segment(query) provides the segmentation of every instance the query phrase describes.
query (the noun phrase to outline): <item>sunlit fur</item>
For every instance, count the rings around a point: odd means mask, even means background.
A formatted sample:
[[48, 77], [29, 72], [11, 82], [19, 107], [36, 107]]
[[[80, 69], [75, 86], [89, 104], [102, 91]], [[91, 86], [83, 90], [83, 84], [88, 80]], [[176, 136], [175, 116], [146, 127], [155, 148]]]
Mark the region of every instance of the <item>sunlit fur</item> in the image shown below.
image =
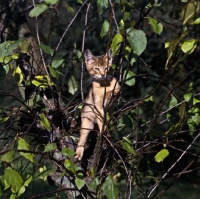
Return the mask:
[[103, 133], [106, 129], [106, 125], [103, 125], [105, 114], [104, 110], [109, 103], [113, 94], [117, 94], [120, 90], [120, 86], [115, 78], [108, 74], [109, 70], [112, 65], [112, 58], [110, 49], [105, 55], [99, 56], [93, 56], [89, 50], [86, 50], [85, 57], [86, 67], [92, 79], [92, 86], [86, 99], [84, 107], [81, 113], [81, 124], [80, 137], [76, 151], [76, 155], [75, 157], [79, 160], [81, 160], [83, 155], [84, 149], [85, 144], [89, 133], [94, 128], [94, 124], [97, 123], [99, 128], [99, 133]]

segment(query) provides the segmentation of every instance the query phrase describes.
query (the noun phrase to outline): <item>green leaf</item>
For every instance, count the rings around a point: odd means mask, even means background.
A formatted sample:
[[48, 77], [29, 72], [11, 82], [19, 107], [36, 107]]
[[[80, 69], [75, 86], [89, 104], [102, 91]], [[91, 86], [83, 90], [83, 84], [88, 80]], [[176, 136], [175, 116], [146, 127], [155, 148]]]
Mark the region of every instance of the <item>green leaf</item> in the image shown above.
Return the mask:
[[54, 52], [54, 50], [48, 46], [41, 44], [38, 46], [46, 53], [51, 55], [52, 56]]
[[28, 174], [25, 182], [24, 181], [24, 186], [28, 187], [29, 183], [32, 181], [33, 177], [32, 176]]
[[4, 56], [0, 57], [0, 63], [7, 64], [12, 60], [10, 56]]
[[128, 35], [127, 39], [131, 47], [131, 48], [135, 54], [140, 55], [141, 55], [141, 54], [145, 49], [147, 44], [147, 40], [145, 34], [142, 30], [130, 29], [132, 30], [128, 29], [127, 31], [127, 35]]
[[192, 116], [191, 118], [193, 122], [197, 125], [200, 123], [200, 116], [198, 115], [194, 115], [196, 116]]
[[55, 150], [57, 147], [56, 143], [48, 143], [50, 144], [45, 145], [44, 152], [47, 152]]
[[130, 16], [130, 12], [126, 12], [125, 10], [123, 17], [123, 21], [125, 22]]
[[189, 102], [192, 97], [192, 93], [186, 93], [188, 94], [184, 94], [184, 96], [183, 96], [185, 101], [188, 102]]
[[121, 34], [119, 33], [117, 33], [113, 39], [111, 45], [112, 53], [114, 56], [119, 47], [119, 45], [123, 40], [123, 38]]
[[104, 22], [102, 26], [101, 32], [100, 33], [100, 37], [103, 38], [105, 36], [109, 29], [109, 22], [106, 20], [104, 20]]
[[82, 4], [83, 4], [83, 1], [81, 0], [77, 0], [77, 3]]
[[101, 15], [103, 12], [108, 6], [108, 0], [97, 0], [97, 6], [99, 15]]
[[6, 153], [1, 156], [1, 161], [4, 161], [9, 163], [13, 161], [15, 153], [15, 152], [16, 151], [12, 150]]
[[8, 198], [11, 199], [17, 199], [17, 195], [12, 193], [10, 197]]
[[73, 150], [69, 148], [62, 148], [62, 154], [70, 158], [74, 156], [75, 154], [74, 150]]
[[36, 4], [34, 8], [30, 11], [29, 16], [32, 17], [36, 17], [43, 13], [44, 12], [48, 9], [48, 6], [44, 3], [40, 4]]
[[131, 145], [127, 142], [123, 142], [125, 141], [121, 142], [122, 148], [126, 150], [128, 152], [134, 155], [138, 155], [137, 154]]
[[36, 178], [40, 178], [43, 177], [41, 178], [46, 177], [50, 174], [56, 171], [56, 169], [47, 169], [49, 170], [44, 170], [36, 176]]
[[62, 64], [65, 60], [66, 59], [62, 59], [58, 60], [54, 60], [51, 65], [53, 68], [58, 68], [61, 64], [62, 66]]
[[162, 33], [163, 29], [163, 27], [161, 23], [157, 23], [159, 22], [157, 20], [150, 17], [147, 17], [149, 21], [149, 25], [150, 24], [152, 29], [156, 34], [160, 35]]
[[190, 55], [191, 51], [192, 53], [195, 48], [196, 46], [195, 43], [196, 45], [196, 40], [195, 39], [191, 39], [189, 40], [184, 42], [181, 46], [181, 50], [185, 53], [189, 53]]
[[43, 75], [37, 75], [39, 76], [35, 76], [33, 80], [31, 82], [32, 84], [38, 87], [44, 88], [48, 87], [48, 86], [50, 82], [48, 81], [48, 77], [46, 75], [42, 76]]
[[177, 47], [179, 47], [180, 42], [182, 39], [183, 35], [182, 33], [181, 37], [176, 38], [172, 41], [170, 42], [167, 52], [167, 60], [165, 65], [165, 69], [167, 69], [168, 64], [173, 55], [173, 54], [175, 51]]
[[14, 78], [17, 82], [19, 85], [23, 80], [23, 75], [21, 70], [19, 66], [13, 71], [13, 76]]
[[[31, 150], [29, 148], [29, 144], [23, 139], [19, 137], [18, 140], [18, 145], [17, 149], [20, 150], [28, 150], [26, 151]], [[32, 162], [34, 162], [33, 157], [34, 159], [34, 154], [22, 152], [20, 152], [20, 156], [21, 155], [27, 159]]]
[[65, 2], [65, 5], [67, 9], [70, 13], [74, 13], [74, 9]]
[[114, 184], [111, 176], [109, 174], [108, 177], [107, 177], [105, 182], [104, 183], [102, 187], [102, 189], [105, 194], [107, 198], [108, 199], [117, 199], [119, 194], [118, 190]]
[[159, 163], [160, 162], [161, 162], [169, 155], [169, 151], [167, 149], [163, 149], [157, 153], [154, 158], [155, 158], [155, 161]]
[[129, 70], [127, 74], [127, 70], [125, 70], [123, 75], [123, 79], [125, 79], [125, 84], [129, 86], [133, 86], [135, 83], [135, 75], [136, 77], [135, 73]]
[[183, 24], [183, 25], [188, 24], [193, 24], [196, 19], [196, 17], [200, 15], [200, 5], [198, 0], [192, 0], [194, 1], [190, 1], [188, 2], [186, 8], [185, 6], [182, 12]]
[[19, 173], [14, 170], [8, 169], [4, 171], [4, 180], [6, 181], [7, 185], [9, 185], [11, 188], [12, 193], [17, 193], [22, 186], [23, 186], [23, 182], [22, 178], [19, 174]]
[[50, 74], [54, 77], [54, 78], [59, 79], [59, 74], [63, 74], [61, 73], [50, 66], [48, 66]]
[[43, 113], [41, 114], [40, 115], [40, 120], [41, 124], [46, 130], [51, 131], [51, 129], [52, 129], [49, 121], [46, 117], [44, 113]]
[[195, 25], [200, 24], [200, 17], [196, 19], [195, 20], [193, 23], [193, 24], [197, 24]]
[[20, 196], [26, 191], [25, 186], [22, 186], [18, 192], [17, 196], [19, 197]]
[[64, 163], [64, 166], [70, 171], [75, 174], [76, 172], [76, 168], [74, 163], [67, 159], [66, 159]]
[[45, 0], [43, 1], [47, 4], [55, 4], [59, 1], [57, 0]]
[[197, 105], [195, 104], [200, 103], [200, 100], [196, 98], [193, 98], [193, 105]]
[[77, 81], [76, 80], [74, 75], [72, 75], [69, 80], [68, 83], [68, 92], [72, 94], [73, 96], [75, 94], [78, 89], [79, 85]]
[[171, 99], [169, 103], [169, 108], [173, 107], [173, 106], [177, 105], [178, 102], [176, 98], [177, 97], [171, 96]]
[[85, 184], [84, 175], [81, 173], [77, 174], [77, 175], [75, 179], [75, 183], [78, 189], [80, 190]]

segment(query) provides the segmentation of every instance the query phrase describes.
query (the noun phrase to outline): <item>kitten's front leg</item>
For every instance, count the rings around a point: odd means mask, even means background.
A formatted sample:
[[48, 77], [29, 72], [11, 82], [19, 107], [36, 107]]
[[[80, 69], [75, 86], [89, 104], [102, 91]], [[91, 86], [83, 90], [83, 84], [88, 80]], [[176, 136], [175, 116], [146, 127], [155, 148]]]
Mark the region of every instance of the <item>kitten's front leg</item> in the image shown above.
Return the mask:
[[[80, 138], [77, 146], [75, 158], [77, 158], [80, 162], [83, 156], [85, 143], [86, 143], [89, 132], [94, 128], [94, 124], [93, 117], [91, 117], [88, 116], [84, 114], [81, 117], [81, 123]], [[91, 116], [91, 114], [89, 115]]]

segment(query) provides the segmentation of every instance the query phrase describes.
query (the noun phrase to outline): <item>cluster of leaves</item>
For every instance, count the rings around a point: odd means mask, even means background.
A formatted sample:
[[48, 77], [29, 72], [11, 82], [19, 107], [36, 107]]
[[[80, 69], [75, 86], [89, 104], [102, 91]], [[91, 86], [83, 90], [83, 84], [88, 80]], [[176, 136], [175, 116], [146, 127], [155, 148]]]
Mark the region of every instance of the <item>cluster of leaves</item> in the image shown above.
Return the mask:
[[[36, 54], [30, 52], [35, 51], [27, 37], [2, 41], [0, 45], [0, 81], [5, 82], [10, 76], [16, 81], [21, 97], [7, 93], [8, 87], [0, 91], [0, 96], [6, 97], [11, 96], [17, 100], [17, 109], [12, 110], [9, 104], [5, 107], [0, 106], [0, 139], [2, 143], [0, 147], [1, 161], [0, 184], [0, 197], [9, 195], [10, 199], [26, 196], [36, 180], [44, 183], [50, 176], [54, 184], [59, 187], [54, 193], [46, 194], [58, 194], [65, 189], [67, 196], [74, 198], [79, 197], [104, 198], [113, 199], [125, 196], [127, 198], [136, 197], [157, 198], [166, 191], [174, 182], [178, 178], [187, 172], [191, 174], [198, 169], [198, 165], [191, 166], [198, 158], [197, 149], [200, 145], [199, 140], [200, 114], [198, 94], [199, 87], [198, 72], [200, 66], [196, 55], [199, 49], [198, 42], [200, 4], [198, 0], [183, 0], [176, 10], [170, 9], [171, 0], [164, 2], [158, 0], [146, 1], [107, 0], [66, 2], [62, 0], [45, 0], [33, 6], [29, 13], [30, 17], [37, 18], [36, 23], [41, 24], [40, 17], [49, 17], [51, 23], [49, 32], [42, 36], [47, 38], [41, 43], [41, 36], [37, 38], [39, 51], [43, 61], [44, 73], [33, 73], [27, 77], [23, 66], [30, 64], [32, 72], [34, 70], [33, 65]], [[106, 47], [110, 47], [115, 60], [112, 67], [122, 88], [117, 107], [106, 119], [108, 130], [112, 138], [104, 136], [108, 151], [105, 156], [102, 152], [101, 158], [103, 162], [100, 171], [96, 168], [79, 164], [74, 158], [74, 147], [72, 143], [77, 142], [76, 130], [80, 127], [72, 128], [65, 120], [71, 116], [75, 117], [79, 113], [82, 106], [79, 94], [84, 95], [85, 80], [82, 54], [84, 50], [85, 45], [89, 46], [91, 51], [105, 51]], [[166, 8], [174, 12], [174, 16], [181, 15], [181, 20], [175, 18], [176, 25], [170, 24], [171, 16], [165, 12]], [[68, 16], [69, 25], [64, 29], [59, 23]], [[160, 186], [166, 179], [170, 182], [162, 191]], [[24, 54], [29, 55], [34, 61], [24, 61]], [[54, 96], [53, 100], [48, 98], [46, 92]], [[26, 90], [30, 88], [32, 89], [27, 98]], [[64, 9], [64, 17], [57, 14]], [[54, 40], [57, 40], [57, 46], [52, 48]], [[152, 44], [155, 37], [156, 43], [155, 47]], [[89, 160], [85, 165], [90, 165], [91, 156]], [[56, 117], [58, 113], [65, 117]], [[181, 160], [187, 160], [182, 166]], [[71, 40], [70, 35], [77, 36]], [[64, 30], [61, 36], [59, 30]], [[154, 54], [147, 49], [153, 49]], [[121, 191], [124, 185], [126, 191]], [[171, 32], [168, 36], [167, 29]], [[177, 172], [176, 167], [181, 167]], [[52, 40], [48, 38], [54, 35]], [[67, 45], [69, 49], [65, 53]], [[159, 16], [166, 15], [166, 18]], [[78, 36], [82, 34], [82, 39]], [[79, 16], [81, 12], [83, 17]]]

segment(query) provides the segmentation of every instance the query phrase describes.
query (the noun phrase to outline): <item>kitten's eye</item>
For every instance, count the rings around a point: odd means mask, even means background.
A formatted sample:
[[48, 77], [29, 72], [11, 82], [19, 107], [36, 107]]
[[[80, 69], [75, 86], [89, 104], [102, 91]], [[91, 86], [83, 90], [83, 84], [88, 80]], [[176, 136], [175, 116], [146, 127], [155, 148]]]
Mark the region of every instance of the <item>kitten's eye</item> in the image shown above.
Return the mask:
[[98, 71], [101, 70], [97, 67], [96, 67], [93, 69]]
[[108, 70], [108, 67], [107, 67], [105, 68], [104, 69], [104, 70]]

